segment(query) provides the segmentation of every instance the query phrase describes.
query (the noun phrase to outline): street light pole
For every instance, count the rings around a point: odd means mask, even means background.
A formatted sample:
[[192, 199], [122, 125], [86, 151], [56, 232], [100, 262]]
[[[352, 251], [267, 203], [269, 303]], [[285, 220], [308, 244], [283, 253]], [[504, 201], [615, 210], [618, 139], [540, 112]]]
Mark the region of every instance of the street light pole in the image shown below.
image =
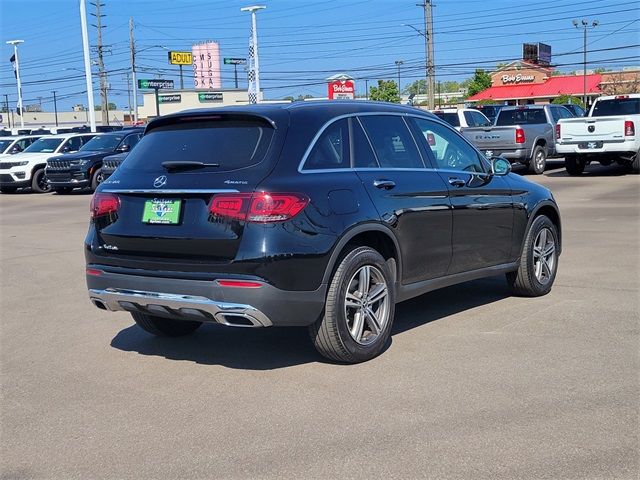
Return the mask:
[[57, 104], [56, 91], [52, 91], [53, 95], [54, 106], [55, 122], [56, 127], [58, 127], [58, 121]]
[[16, 82], [17, 80], [18, 100], [18, 106], [20, 113], [20, 124], [21, 128], [24, 128], [24, 115], [22, 99], [21, 81], [20, 77], [19, 64], [18, 50], [17, 45], [25, 42], [22, 40], [12, 40], [5, 43], [13, 45], [14, 51], [13, 59], [14, 59]]
[[91, 74], [91, 68], [88, 37], [85, 0], [79, 0], [81, 23], [82, 36], [85, 73], [85, 77], [87, 90], [87, 94], [88, 112], [91, 132], [96, 132], [96, 125], [93, 92], [93, 88]]
[[594, 20], [589, 26], [589, 20], [583, 19], [579, 24], [577, 20], [573, 20], [573, 24], [575, 28], [583, 28], [583, 95], [584, 93], [583, 100], [585, 108], [587, 108], [588, 99], [587, 96], [587, 32], [588, 28], [595, 28], [599, 24], [598, 20]]
[[[251, 95], [251, 91], [249, 93], [250, 103], [259, 103], [260, 97], [259, 59], [258, 52], [257, 27], [256, 12], [257, 10], [266, 9], [266, 6], [256, 5], [255, 6], [243, 7], [239, 10], [250, 12], [252, 17], [252, 50], [253, 64], [249, 66], [249, 77], [253, 76], [253, 80], [255, 88], [255, 102], [252, 101]], [[251, 90], [251, 83], [250, 81], [249, 90]]]
[[396, 59], [395, 64], [397, 67], [398, 85], [398, 89], [400, 96], [401, 94], [401, 73], [400, 68], [401, 70], [401, 65], [403, 65], [404, 61], [402, 60], [397, 60]]

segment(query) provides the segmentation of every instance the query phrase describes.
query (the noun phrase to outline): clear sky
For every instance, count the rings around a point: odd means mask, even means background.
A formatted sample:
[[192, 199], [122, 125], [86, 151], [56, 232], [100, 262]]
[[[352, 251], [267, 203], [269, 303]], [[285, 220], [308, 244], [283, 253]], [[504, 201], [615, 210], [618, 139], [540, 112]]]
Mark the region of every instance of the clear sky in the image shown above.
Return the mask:
[[[326, 96], [325, 78], [342, 71], [356, 78], [357, 93], [364, 92], [365, 80], [397, 79], [396, 60], [402, 60], [401, 85], [424, 77], [424, 39], [407, 24], [424, 31], [423, 11], [418, 0], [266, 0], [258, 2], [239, 0], [103, 0], [103, 41], [108, 51], [105, 61], [111, 87], [109, 99], [123, 109], [128, 108], [126, 72], [130, 67], [128, 18], [134, 18], [139, 78], [173, 78], [178, 86], [178, 67], [168, 66], [166, 49], [190, 50], [192, 43], [205, 40], [219, 41], [222, 57], [247, 57], [250, 14], [239, 11], [241, 6], [265, 4], [268, 9], [258, 12], [258, 23], [261, 81], [266, 98], [303, 95]], [[523, 42], [542, 42], [552, 45], [553, 61], [561, 71], [581, 70], [582, 66], [582, 31], [573, 27], [572, 19], [599, 20], [599, 26], [588, 33], [589, 68], [603, 67], [613, 69], [640, 64], [640, 8], [635, 1], [602, 0], [592, 1], [562, 0], [433, 0], [436, 75], [438, 80], [461, 80], [471, 76], [476, 68], [494, 69], [497, 63], [521, 59]], [[4, 42], [16, 38], [26, 40], [19, 48], [25, 105], [41, 102], [44, 110], [52, 110], [52, 90], [57, 90], [59, 110], [68, 110], [76, 103], [86, 104], [83, 63], [78, 0], [0, 0], [0, 95], [8, 94], [13, 109], [17, 97], [13, 72], [9, 59], [13, 50]], [[233, 88], [233, 67], [222, 65], [223, 87]], [[241, 86], [246, 86], [246, 73], [240, 71]], [[91, 44], [95, 45], [95, 28], [90, 27]], [[185, 84], [192, 85], [192, 79], [185, 79]], [[87, 2], [89, 12], [95, 9]]]

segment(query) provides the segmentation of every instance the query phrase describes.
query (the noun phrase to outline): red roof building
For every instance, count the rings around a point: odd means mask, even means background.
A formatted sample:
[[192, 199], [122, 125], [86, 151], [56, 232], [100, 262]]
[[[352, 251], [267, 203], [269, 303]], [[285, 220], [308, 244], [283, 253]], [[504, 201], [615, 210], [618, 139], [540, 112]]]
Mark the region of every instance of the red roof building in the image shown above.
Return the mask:
[[[509, 85], [501, 85], [493, 86], [467, 99], [469, 101], [492, 100], [501, 102], [508, 101], [519, 104], [534, 103], [547, 103], [556, 97], [564, 95], [570, 95], [581, 97], [584, 95], [584, 77], [581, 75], [569, 75], [567, 76], [554, 76], [548, 77], [541, 83], [533, 83]], [[587, 76], [587, 96], [598, 96], [603, 94], [600, 85], [602, 81], [602, 74], [592, 74]]]

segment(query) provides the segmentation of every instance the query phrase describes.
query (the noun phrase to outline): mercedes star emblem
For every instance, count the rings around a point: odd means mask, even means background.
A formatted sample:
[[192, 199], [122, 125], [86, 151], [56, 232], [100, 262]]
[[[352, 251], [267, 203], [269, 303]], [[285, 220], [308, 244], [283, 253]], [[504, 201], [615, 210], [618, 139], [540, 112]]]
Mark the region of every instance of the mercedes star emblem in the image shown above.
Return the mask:
[[153, 185], [155, 188], [159, 188], [165, 185], [167, 181], [167, 177], [164, 175], [158, 177], [154, 180]]

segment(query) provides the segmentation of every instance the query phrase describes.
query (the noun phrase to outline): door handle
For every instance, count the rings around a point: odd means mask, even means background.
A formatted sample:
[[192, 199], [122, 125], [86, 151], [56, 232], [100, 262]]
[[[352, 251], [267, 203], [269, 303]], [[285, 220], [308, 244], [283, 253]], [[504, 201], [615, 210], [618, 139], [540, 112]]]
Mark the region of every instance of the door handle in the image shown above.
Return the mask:
[[467, 183], [463, 180], [459, 178], [454, 177], [450, 177], [448, 180], [449, 184], [455, 187], [460, 188], [465, 186], [466, 184]]
[[379, 179], [374, 181], [373, 184], [376, 188], [388, 190], [393, 189], [396, 185], [394, 181], [390, 180]]

